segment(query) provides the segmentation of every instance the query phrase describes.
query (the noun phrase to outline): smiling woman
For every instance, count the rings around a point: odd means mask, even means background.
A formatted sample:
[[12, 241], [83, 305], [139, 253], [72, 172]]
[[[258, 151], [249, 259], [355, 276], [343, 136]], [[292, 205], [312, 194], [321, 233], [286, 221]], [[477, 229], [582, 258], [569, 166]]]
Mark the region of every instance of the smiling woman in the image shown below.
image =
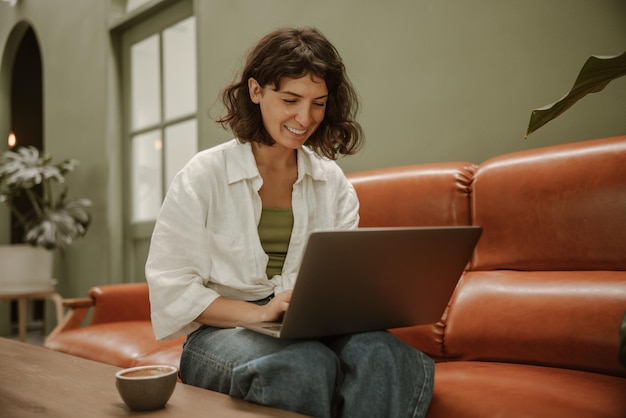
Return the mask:
[[355, 191], [334, 159], [357, 152], [362, 142], [361, 127], [354, 117], [358, 108], [355, 91], [348, 80], [342, 60], [333, 45], [317, 29], [279, 29], [265, 36], [251, 51], [239, 79], [225, 89], [222, 97], [228, 114], [217, 122], [232, 130], [237, 138], [197, 154], [174, 179], [155, 225], [146, 267], [154, 330], [158, 339], [187, 335], [180, 362], [180, 377], [184, 383], [226, 393], [249, 401], [318, 417], [345, 416], [424, 416], [432, 394], [434, 366], [431, 359], [384, 330], [307, 340], [282, 340], [239, 328], [240, 324], [279, 320], [288, 307], [307, 239], [313, 230], [345, 230], [359, 227], [359, 202]]
[[[306, 145], [322, 155], [334, 159], [340, 155], [351, 155], [359, 150], [363, 140], [363, 133], [360, 125], [355, 120], [359, 107], [356, 92], [347, 76], [343, 62], [336, 48], [317, 31], [312, 29], [295, 29], [288, 28], [277, 30], [265, 36], [251, 52], [238, 80], [224, 90], [222, 98], [228, 113], [218, 121], [226, 128], [230, 128], [242, 142], [257, 141], [271, 146], [275, 139], [268, 134], [262, 121], [261, 110], [252, 99], [252, 87], [257, 86], [264, 90], [268, 88], [278, 92], [290, 92], [283, 84], [288, 80], [308, 80], [321, 89], [321, 81], [325, 83], [326, 92], [319, 91], [319, 97], [313, 93], [309, 99], [316, 98], [315, 103], [324, 104], [324, 116], [318, 127], [308, 138]], [[282, 97], [290, 101], [296, 97]], [[253, 85], [249, 85], [251, 78]]]
[[248, 80], [251, 101], [259, 106], [262, 117], [263, 127], [274, 142], [271, 146], [261, 143], [253, 143], [252, 149], [259, 172], [263, 180], [263, 185], [259, 191], [264, 207], [283, 208], [290, 208], [292, 187], [297, 178], [296, 150], [302, 147], [315, 132], [324, 119], [328, 92], [325, 81], [313, 75], [308, 74], [299, 78], [284, 77], [279, 86], [261, 86], [253, 77]]
[[263, 123], [269, 136], [274, 140], [275, 144], [288, 149], [294, 150], [302, 146], [315, 131], [322, 122], [325, 114], [325, 106], [328, 95], [328, 91], [325, 81], [313, 75], [308, 75], [298, 78], [284, 78], [279, 86], [262, 86], [253, 78], [248, 79], [248, 85], [252, 102], [260, 106]]

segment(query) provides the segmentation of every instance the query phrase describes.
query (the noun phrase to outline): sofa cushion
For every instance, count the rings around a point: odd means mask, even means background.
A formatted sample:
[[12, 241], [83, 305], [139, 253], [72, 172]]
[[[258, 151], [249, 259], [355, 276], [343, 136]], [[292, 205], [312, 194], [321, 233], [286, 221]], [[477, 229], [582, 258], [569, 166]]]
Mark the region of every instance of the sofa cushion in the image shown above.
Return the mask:
[[124, 368], [148, 364], [167, 364], [178, 368], [184, 337], [166, 341], [156, 341], [150, 321], [125, 321], [119, 322], [103, 323], [65, 331], [55, 336], [55, 338], [46, 342], [46, 347], [58, 351]]
[[507, 271], [478, 271], [466, 273], [456, 289], [448, 310], [444, 330], [445, 352], [450, 360], [481, 360], [524, 363], [569, 368], [625, 376], [626, 372], [618, 360], [619, 328], [626, 304], [626, 271], [527, 272]]
[[501, 363], [456, 361], [436, 364], [434, 391], [432, 401], [427, 414], [427, 418], [439, 418], [460, 417], [469, 418], [502, 417], [512, 418], [519, 417], [582, 418], [622, 418], [626, 416], [626, 379], [612, 376], [557, 368]]
[[182, 337], [176, 339], [156, 342], [153, 347], [148, 347], [147, 351], [136, 357], [133, 366], [152, 365], [160, 364], [161, 365], [168, 365], [179, 368], [182, 351], [182, 347], [186, 337]]

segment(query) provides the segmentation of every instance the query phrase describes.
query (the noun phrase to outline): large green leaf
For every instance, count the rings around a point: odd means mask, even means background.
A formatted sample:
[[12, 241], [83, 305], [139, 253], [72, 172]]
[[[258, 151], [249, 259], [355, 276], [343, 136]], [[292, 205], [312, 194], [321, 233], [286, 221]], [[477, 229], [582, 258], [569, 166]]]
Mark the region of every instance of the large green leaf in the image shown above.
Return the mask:
[[558, 116], [564, 112], [589, 93], [595, 93], [604, 89], [609, 82], [615, 79], [626, 75], [626, 51], [618, 56], [607, 57], [591, 56], [586, 62], [580, 72], [570, 92], [558, 101], [554, 103], [532, 111], [525, 137]]

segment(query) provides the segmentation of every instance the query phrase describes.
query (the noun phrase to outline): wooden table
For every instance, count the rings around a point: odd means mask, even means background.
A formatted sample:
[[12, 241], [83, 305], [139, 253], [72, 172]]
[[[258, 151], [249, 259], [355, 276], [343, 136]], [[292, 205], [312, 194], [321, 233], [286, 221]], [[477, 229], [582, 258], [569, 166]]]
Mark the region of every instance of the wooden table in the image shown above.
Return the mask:
[[294, 418], [303, 416], [297, 414], [256, 405], [215, 392], [178, 383], [171, 398], [164, 409], [143, 413], [133, 412], [124, 404], [115, 387], [115, 373], [119, 368], [8, 339], [0, 338], [0, 418], [43, 417], [49, 418], [150, 416], [155, 417], [222, 417], [226, 418], [259, 417], [273, 417]]

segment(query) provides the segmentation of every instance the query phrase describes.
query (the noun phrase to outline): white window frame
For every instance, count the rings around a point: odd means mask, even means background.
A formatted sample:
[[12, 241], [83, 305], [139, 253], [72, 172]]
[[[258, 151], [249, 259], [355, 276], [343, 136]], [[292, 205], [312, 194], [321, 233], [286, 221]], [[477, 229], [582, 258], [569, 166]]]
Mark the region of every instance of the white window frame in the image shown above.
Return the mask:
[[[161, 114], [159, 122], [139, 129], [132, 129], [131, 116], [132, 107], [131, 98], [130, 50], [132, 45], [155, 34], [159, 33], [161, 86], [163, 82], [163, 46], [162, 35], [164, 30], [194, 15], [192, 0], [164, 1], [154, 1], [133, 11], [113, 24], [110, 31], [115, 35], [113, 39], [118, 41], [121, 91], [121, 128], [123, 168], [122, 172], [124, 225], [123, 232], [123, 259], [125, 275], [132, 281], [142, 280], [143, 276], [143, 266], [155, 220], [133, 221], [132, 168], [132, 138], [137, 135], [159, 129], [163, 140], [166, 129], [186, 121], [196, 120], [196, 132], [198, 128], [198, 99], [196, 95], [196, 111], [168, 120], [164, 120], [164, 89], [160, 88], [160, 110]], [[162, 152], [161, 193], [164, 198], [167, 187], [167, 172], [164, 160], [166, 154]], [[196, 22], [196, 87], [198, 83], [198, 38], [198, 26]], [[199, 142], [196, 136], [196, 148]]]

